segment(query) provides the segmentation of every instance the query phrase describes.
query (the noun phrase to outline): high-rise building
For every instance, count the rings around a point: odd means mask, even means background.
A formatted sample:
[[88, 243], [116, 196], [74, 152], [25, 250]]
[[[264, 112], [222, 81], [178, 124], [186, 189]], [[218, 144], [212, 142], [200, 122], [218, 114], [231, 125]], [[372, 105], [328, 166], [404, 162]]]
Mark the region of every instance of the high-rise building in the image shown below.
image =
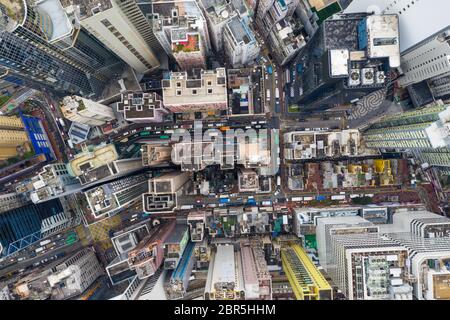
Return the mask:
[[[448, 76], [450, 73], [450, 63], [449, 59], [450, 53], [450, 47], [449, 43], [450, 39], [450, 27], [448, 27], [443, 30], [420, 42], [402, 53], [401, 62], [401, 70], [403, 74], [399, 79], [399, 84], [404, 87], [429, 79], [437, 79], [443, 76]], [[437, 91], [437, 96], [444, 95], [445, 91], [441, 92]], [[446, 93], [449, 94], [450, 90]]]
[[8, 1], [1, 4], [1, 18], [0, 26], [2, 42], [1, 56], [5, 58], [0, 63], [0, 69], [4, 71], [3, 80], [37, 88], [44, 87], [63, 93], [73, 93], [85, 96], [99, 95], [111, 76], [123, 67], [123, 62], [113, 53], [102, 45], [80, 26], [77, 14], [72, 10], [65, 10], [59, 0], [47, 0], [36, 2], [28, 0], [22, 0], [14, 2]]
[[164, 243], [173, 231], [176, 225], [175, 219], [171, 219], [154, 229], [152, 233], [148, 235], [134, 248], [128, 252], [128, 263], [131, 270], [135, 270], [139, 279], [144, 279], [149, 277], [156, 273], [159, 268], [160, 268], [164, 258]]
[[238, 13], [235, 9], [232, 2], [228, 1], [220, 0], [201, 0], [199, 3], [204, 13], [207, 22], [212, 46], [216, 52], [220, 53], [223, 49], [224, 31], [226, 25], [230, 20], [232, 18], [238, 15]]
[[450, 277], [450, 269], [448, 263], [450, 256], [450, 219], [433, 213], [428, 211], [408, 211], [407, 210], [394, 212], [392, 219], [392, 224], [380, 225], [380, 232], [384, 233], [389, 238], [408, 249], [408, 270], [410, 275], [410, 279], [414, 289], [414, 296], [419, 300], [447, 300], [450, 296], [449, 288], [447, 284]]
[[171, 172], [151, 179], [149, 182], [149, 192], [142, 195], [144, 211], [148, 213], [157, 213], [172, 212], [178, 205], [177, 199], [181, 194], [189, 179], [189, 173], [185, 172]]
[[88, 247], [77, 252], [50, 268], [41, 268], [38, 273], [33, 273], [21, 279], [13, 285], [13, 294], [9, 295], [14, 299], [25, 300], [64, 300], [74, 298], [80, 295], [94, 283], [100, 276], [104, 274], [104, 271], [100, 264], [92, 247]]
[[407, 283], [408, 277], [407, 263], [408, 253], [407, 248], [379, 233], [377, 227], [358, 216], [356, 217], [320, 218], [317, 223], [319, 259], [333, 281], [349, 300], [412, 300], [412, 287]]
[[28, 201], [24, 195], [17, 192], [12, 192], [10, 193], [1, 193], [0, 196], [0, 202], [2, 205], [0, 208], [0, 213], [4, 212], [21, 207], [27, 204]]
[[289, 132], [284, 134], [285, 147], [284, 152], [286, 159], [293, 160], [334, 157], [350, 156], [356, 156], [361, 155], [362, 151], [360, 145], [360, 134], [358, 130], [352, 129], [333, 132], [319, 131], [314, 132], [300, 131]]
[[[370, 11], [383, 14], [399, 14], [399, 29], [401, 36], [401, 65], [400, 70], [402, 74], [398, 81], [400, 85], [407, 88], [415, 105], [420, 106], [436, 98], [444, 97], [450, 95], [449, 79], [450, 75], [450, 65], [448, 57], [450, 53], [449, 39], [450, 33], [448, 18], [445, 12], [450, 10], [450, 3], [445, 0], [435, 0], [432, 7], [425, 1], [393, 0], [361, 0], [352, 2], [344, 12], [353, 13]], [[418, 29], [417, 21], [428, 21]]]
[[149, 93], [145, 92], [127, 92], [121, 94], [121, 101], [117, 105], [117, 109], [119, 112], [123, 112], [125, 120], [137, 123], [162, 122], [163, 120], [163, 116], [169, 112], [163, 107], [162, 98], [157, 93], [153, 92]]
[[227, 23], [224, 29], [224, 45], [225, 53], [229, 62], [234, 68], [241, 67], [252, 64], [259, 55], [259, 47], [255, 37], [247, 24], [239, 17], [235, 16]]
[[82, 152], [76, 155], [68, 164], [69, 173], [74, 176], [77, 177], [81, 184], [85, 186], [95, 182], [105, 182], [118, 177], [138, 171], [142, 168], [142, 161], [140, 158], [120, 159], [114, 144], [102, 144], [97, 146], [88, 146], [84, 148]]
[[[450, 10], [450, 2], [443, 0], [434, 0], [431, 7], [427, 1], [395, 0], [359, 0], [357, 1], [352, 1], [344, 11], [344, 13], [355, 13], [368, 12], [378, 14], [398, 14], [399, 20], [399, 26], [401, 37], [400, 49], [402, 53], [441, 30], [449, 26], [448, 17], [446, 13]], [[426, 23], [421, 24], [419, 29], [417, 26], [418, 21], [426, 21]]]
[[423, 108], [384, 118], [374, 124], [363, 134], [366, 146], [370, 148], [410, 150], [416, 152], [419, 158], [423, 157], [422, 161], [427, 163], [432, 166], [441, 166], [446, 167], [450, 166], [450, 137], [449, 133], [450, 123], [450, 107], [438, 100], [438, 102]]
[[264, 40], [270, 47], [273, 52], [273, 57], [279, 64], [284, 65], [294, 58], [297, 53], [305, 46], [308, 39], [313, 36], [318, 27], [314, 17], [314, 15], [308, 2], [304, 0], [259, 0], [257, 6], [255, 20], [258, 29]]
[[62, 100], [61, 110], [65, 118], [77, 122], [92, 126], [99, 126], [104, 124], [109, 121], [116, 119], [113, 109], [109, 107], [94, 101], [77, 96], [67, 96]]
[[98, 39], [103, 45], [111, 50], [131, 67], [140, 73], [145, 73], [159, 66], [158, 52], [161, 50], [159, 45], [145, 16], [139, 8], [135, 0], [130, 0], [121, 1], [115, 0], [65, 0], [66, 6], [78, 14], [81, 26]]
[[159, 145], [147, 144], [143, 144], [141, 152], [142, 156], [143, 166], [145, 167], [149, 167], [167, 164], [171, 161], [171, 157], [172, 147], [170, 146]]
[[12, 117], [0, 116], [0, 160], [5, 160], [12, 157], [17, 156], [19, 152], [18, 148], [22, 148], [25, 152], [30, 151], [30, 143], [23, 123], [21, 119], [17, 117]]
[[225, 245], [217, 245], [216, 250], [211, 255], [204, 295], [205, 300], [244, 300], [245, 298], [244, 275], [243, 277], [242, 263], [238, 252], [235, 252], [233, 245], [229, 244]]
[[182, 71], [191, 70], [195, 68], [206, 69], [206, 57], [211, 53], [211, 47], [206, 20], [196, 1], [190, 0], [181, 1], [177, 0], [163, 1], [152, 1], [152, 14], [149, 15], [153, 30], [155, 36], [167, 54], [174, 59]]
[[214, 70], [204, 70], [196, 69], [191, 73], [185, 72], [170, 72], [169, 76], [163, 80], [163, 102], [165, 107], [174, 113], [190, 113], [227, 110], [228, 106], [227, 101], [227, 84], [225, 68], [218, 68]]
[[391, 69], [400, 66], [398, 16], [394, 14], [390, 15], [369, 15], [361, 13], [356, 14], [337, 14], [324, 21], [304, 49], [291, 63], [291, 70], [295, 71], [295, 80], [291, 86], [293, 93], [291, 101], [298, 104], [301, 112], [316, 111], [329, 108], [335, 105], [347, 103], [363, 97], [372, 92], [385, 88], [388, 83], [386, 79]]
[[79, 295], [91, 286], [97, 278], [104, 274], [104, 271], [97, 258], [94, 250], [91, 246], [90, 248], [84, 248], [68, 258], [67, 260], [57, 266], [52, 270], [52, 274], [48, 276], [48, 283], [52, 290], [52, 298], [59, 300], [67, 299]]
[[46, 201], [69, 194], [70, 191], [75, 192], [79, 189], [79, 183], [77, 179], [70, 175], [65, 164], [63, 163], [53, 163], [47, 165], [31, 179], [33, 190], [30, 195], [30, 199], [35, 203], [38, 203]]
[[[12, 209], [0, 214], [0, 242], [3, 248], [2, 255], [9, 255], [28, 246], [44, 237], [49, 235], [59, 230], [60, 221], [65, 220], [65, 214], [61, 203], [57, 198], [44, 203], [36, 204], [30, 204], [25, 206]], [[58, 217], [58, 219], [51, 219], [54, 217]]]
[[243, 1], [208, 0], [202, 0], [200, 3], [207, 21], [210, 34], [211, 42], [215, 52], [219, 53], [224, 51], [229, 62], [234, 67], [241, 67], [252, 63], [256, 59], [259, 54], [259, 47], [252, 31], [249, 27], [250, 20], [248, 17], [248, 9]]
[[111, 216], [128, 206], [141, 200], [143, 194], [148, 192], [148, 181], [146, 175], [138, 175], [127, 177], [107, 183], [84, 192], [91, 212], [96, 219], [105, 216]]

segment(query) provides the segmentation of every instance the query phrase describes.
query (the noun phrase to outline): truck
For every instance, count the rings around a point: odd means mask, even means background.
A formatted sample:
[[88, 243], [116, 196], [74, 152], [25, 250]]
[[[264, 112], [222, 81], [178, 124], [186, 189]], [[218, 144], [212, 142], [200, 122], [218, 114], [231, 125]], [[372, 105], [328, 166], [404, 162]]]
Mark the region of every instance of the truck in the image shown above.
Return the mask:
[[266, 97], [267, 101], [270, 101], [270, 92], [271, 90], [270, 89], [266, 89]]
[[228, 198], [220, 198], [219, 201], [220, 204], [229, 203], [230, 201], [230, 199]]
[[280, 94], [278, 86], [276, 89], [275, 87], [275, 96], [278, 100], [280, 98]]
[[302, 199], [305, 201], [312, 201], [314, 198], [310, 196], [306, 196]]
[[303, 201], [303, 197], [292, 197], [291, 200], [292, 202]]
[[327, 200], [326, 199], [326, 197], [322, 195], [318, 195], [317, 197], [316, 195], [316, 200], [319, 201]]
[[345, 200], [346, 196], [344, 195], [332, 195], [331, 198], [331, 200]]
[[74, 147], [74, 145], [71, 139], [68, 139], [67, 142], [70, 148], [73, 149]]

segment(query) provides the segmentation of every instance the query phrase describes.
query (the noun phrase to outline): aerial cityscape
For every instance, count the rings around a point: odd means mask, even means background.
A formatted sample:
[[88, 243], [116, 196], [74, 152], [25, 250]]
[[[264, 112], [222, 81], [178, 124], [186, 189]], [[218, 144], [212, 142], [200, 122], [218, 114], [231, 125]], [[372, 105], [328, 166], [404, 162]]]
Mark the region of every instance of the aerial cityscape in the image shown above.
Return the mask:
[[184, 300], [274, 300], [450, 300], [450, 0], [0, 0], [0, 300]]

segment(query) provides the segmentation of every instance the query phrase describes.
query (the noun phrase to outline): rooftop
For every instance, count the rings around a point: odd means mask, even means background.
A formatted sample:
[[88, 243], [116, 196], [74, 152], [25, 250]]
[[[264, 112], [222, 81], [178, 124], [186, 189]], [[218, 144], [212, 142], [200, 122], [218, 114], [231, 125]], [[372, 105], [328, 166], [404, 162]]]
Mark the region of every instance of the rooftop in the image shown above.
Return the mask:
[[253, 36], [251, 32], [242, 20], [236, 16], [235, 16], [228, 22], [227, 26], [234, 38], [236, 43], [242, 43], [247, 44], [251, 42], [255, 41]]
[[97, 13], [105, 11], [112, 8], [112, 4], [111, 0], [61, 0], [61, 5], [65, 8], [71, 5], [79, 6], [80, 10], [80, 18], [83, 19], [90, 17]]
[[60, 0], [42, 0], [36, 4], [36, 11], [47, 16], [50, 20], [52, 25], [51, 29], [52, 33], [51, 34], [50, 41], [56, 41], [71, 34], [73, 30], [72, 24], [62, 6]]

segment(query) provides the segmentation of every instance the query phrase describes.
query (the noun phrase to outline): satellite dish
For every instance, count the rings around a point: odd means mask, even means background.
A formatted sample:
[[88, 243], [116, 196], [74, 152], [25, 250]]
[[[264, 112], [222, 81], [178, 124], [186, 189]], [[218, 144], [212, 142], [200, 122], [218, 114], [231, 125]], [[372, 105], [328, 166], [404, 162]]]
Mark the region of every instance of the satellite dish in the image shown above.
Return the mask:
[[223, 10], [221, 13], [221, 16], [226, 19], [227, 18], [229, 17], [229, 14], [227, 10]]

